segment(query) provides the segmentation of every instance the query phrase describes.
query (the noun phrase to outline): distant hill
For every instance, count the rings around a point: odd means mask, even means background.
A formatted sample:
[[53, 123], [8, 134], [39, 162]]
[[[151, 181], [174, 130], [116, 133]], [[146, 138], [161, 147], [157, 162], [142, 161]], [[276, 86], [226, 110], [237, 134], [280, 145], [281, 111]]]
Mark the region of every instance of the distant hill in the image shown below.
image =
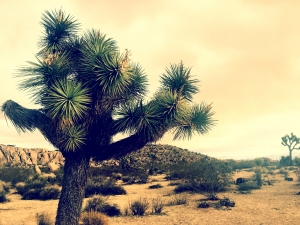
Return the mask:
[[[159, 145], [151, 144], [152, 145], [147, 145], [143, 148], [137, 151], [126, 156], [120, 160], [114, 160], [114, 159], [102, 162], [91, 162], [91, 165], [99, 166], [100, 165], [119, 165], [121, 160], [139, 166], [152, 163], [159, 164], [169, 165], [178, 162], [194, 162], [206, 156], [199, 153], [189, 151], [189, 150], [180, 148], [175, 146], [157, 144]], [[49, 151], [45, 149], [37, 148], [32, 148], [30, 149], [17, 147], [12, 145], [4, 145], [0, 144], [0, 164], [21, 165], [25, 166], [32, 165], [47, 165], [49, 162], [62, 165], [64, 164], [64, 159], [60, 151]]]
[[[194, 162], [204, 157], [209, 157], [205, 155], [170, 145], [157, 144], [149, 144], [141, 149], [126, 156], [121, 159], [127, 161], [127, 163], [132, 164], [136, 166], [141, 166], [147, 164], [156, 163], [154, 164], [170, 165], [174, 164], [178, 162]], [[106, 165], [119, 165], [120, 160], [110, 160], [100, 163]]]

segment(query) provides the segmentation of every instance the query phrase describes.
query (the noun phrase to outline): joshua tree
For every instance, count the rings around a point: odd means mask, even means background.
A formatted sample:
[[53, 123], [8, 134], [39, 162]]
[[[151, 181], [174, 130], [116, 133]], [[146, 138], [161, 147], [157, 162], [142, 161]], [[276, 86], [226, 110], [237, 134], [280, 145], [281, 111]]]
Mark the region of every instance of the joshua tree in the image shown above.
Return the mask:
[[[31, 92], [33, 102], [38, 105], [39, 109], [28, 109], [11, 100], [6, 101], [1, 108], [5, 115], [14, 125], [19, 132], [31, 132], [38, 129], [50, 143], [60, 150], [65, 158], [64, 175], [56, 219], [56, 225], [78, 225], [87, 179], [87, 172], [91, 158], [98, 161], [114, 158], [119, 158], [139, 149], [149, 143], [159, 141], [168, 130], [174, 133], [174, 139], [189, 139], [194, 133], [203, 134], [207, 133], [215, 123], [212, 117], [211, 104], [202, 103], [197, 105], [192, 103], [193, 95], [198, 92], [198, 80], [191, 77], [191, 68], [185, 67], [183, 63], [173, 64], [160, 76], [161, 83], [157, 91], [149, 101], [145, 101], [147, 82], [145, 73], [140, 65], [130, 61], [130, 53], [127, 49], [122, 55], [114, 40], [96, 30], [86, 31], [81, 37], [77, 33], [79, 26], [75, 18], [60, 11], [47, 11], [43, 14], [41, 24], [45, 30], [40, 41], [40, 51], [36, 54], [37, 62], [32, 62], [19, 70], [18, 76], [24, 78], [20, 85], [20, 89]], [[112, 137], [119, 133], [126, 134], [122, 140], [113, 142]]]
[[292, 166], [292, 152], [294, 149], [299, 150], [300, 148], [300, 146], [297, 147], [298, 144], [300, 144], [300, 138], [296, 138], [298, 137], [292, 133], [291, 132], [291, 136], [287, 135], [286, 135], [280, 139], [282, 139], [282, 140], [281, 144], [288, 147], [289, 151], [289, 165]]

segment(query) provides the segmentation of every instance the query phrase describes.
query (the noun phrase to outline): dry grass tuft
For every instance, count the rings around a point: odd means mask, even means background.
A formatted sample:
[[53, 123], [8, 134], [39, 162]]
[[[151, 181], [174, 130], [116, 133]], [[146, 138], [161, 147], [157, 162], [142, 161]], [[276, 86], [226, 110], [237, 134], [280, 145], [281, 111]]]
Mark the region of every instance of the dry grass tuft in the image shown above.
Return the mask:
[[82, 225], [107, 225], [109, 224], [109, 220], [107, 216], [101, 213], [93, 211], [89, 211], [91, 212], [86, 212], [82, 213], [81, 217]]
[[37, 213], [36, 215], [37, 225], [53, 225], [54, 223], [51, 218], [49, 214], [45, 212], [44, 212], [40, 214]]

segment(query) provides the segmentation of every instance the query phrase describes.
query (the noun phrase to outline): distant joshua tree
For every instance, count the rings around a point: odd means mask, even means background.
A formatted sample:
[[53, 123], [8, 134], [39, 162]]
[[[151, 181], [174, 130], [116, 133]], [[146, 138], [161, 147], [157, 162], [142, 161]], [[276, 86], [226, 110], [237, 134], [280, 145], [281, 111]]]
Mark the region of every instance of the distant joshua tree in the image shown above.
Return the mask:
[[300, 145], [300, 138], [299, 138], [295, 135], [292, 133], [291, 132], [291, 136], [287, 135], [286, 135], [280, 139], [282, 139], [282, 140], [281, 144], [288, 147], [289, 149], [289, 165], [292, 166], [292, 152], [294, 149], [299, 150], [300, 148], [300, 146], [298, 146], [297, 148], [298, 143]]

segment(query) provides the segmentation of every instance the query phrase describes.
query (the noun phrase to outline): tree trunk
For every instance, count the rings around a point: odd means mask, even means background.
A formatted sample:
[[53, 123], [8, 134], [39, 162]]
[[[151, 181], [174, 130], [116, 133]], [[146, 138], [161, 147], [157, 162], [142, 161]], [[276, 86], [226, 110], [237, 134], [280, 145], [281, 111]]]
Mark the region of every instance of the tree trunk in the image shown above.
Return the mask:
[[89, 165], [89, 158], [83, 151], [80, 153], [77, 152], [73, 153], [65, 154], [64, 176], [63, 178], [62, 189], [57, 211], [56, 220], [55, 225], [78, 225], [80, 217], [80, 214], [85, 193], [85, 189], [87, 181], [87, 176]]
[[290, 150], [289, 153], [290, 153], [289, 156], [289, 165], [292, 166], [292, 150]]

